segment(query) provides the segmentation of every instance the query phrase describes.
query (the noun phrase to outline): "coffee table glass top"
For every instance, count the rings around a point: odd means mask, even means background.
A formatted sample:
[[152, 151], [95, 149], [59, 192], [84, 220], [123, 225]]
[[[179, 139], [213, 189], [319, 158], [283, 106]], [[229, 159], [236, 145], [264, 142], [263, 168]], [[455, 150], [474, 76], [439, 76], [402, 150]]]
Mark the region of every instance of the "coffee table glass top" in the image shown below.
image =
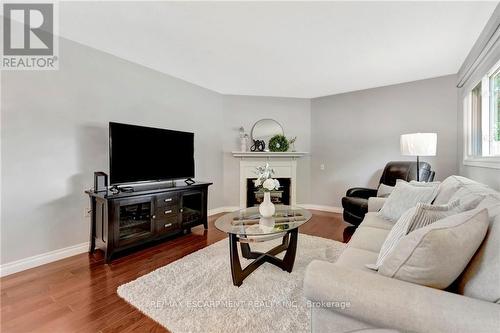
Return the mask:
[[275, 205], [276, 211], [272, 218], [266, 219], [262, 218], [257, 207], [251, 207], [223, 215], [216, 220], [215, 225], [218, 229], [226, 233], [234, 234], [246, 236], [268, 235], [282, 233], [297, 228], [308, 221], [311, 217], [311, 213], [303, 208], [281, 205]]

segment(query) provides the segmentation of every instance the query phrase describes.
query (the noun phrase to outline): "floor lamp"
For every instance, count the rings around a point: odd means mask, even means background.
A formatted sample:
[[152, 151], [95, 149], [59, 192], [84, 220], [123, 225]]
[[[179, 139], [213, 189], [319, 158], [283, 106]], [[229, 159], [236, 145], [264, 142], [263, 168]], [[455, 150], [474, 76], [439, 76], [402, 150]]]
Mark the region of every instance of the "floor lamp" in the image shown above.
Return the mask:
[[436, 156], [437, 138], [437, 133], [412, 133], [410, 134], [402, 134], [400, 140], [401, 154], [407, 156], [417, 156], [417, 181], [420, 181], [419, 162], [419, 156]]

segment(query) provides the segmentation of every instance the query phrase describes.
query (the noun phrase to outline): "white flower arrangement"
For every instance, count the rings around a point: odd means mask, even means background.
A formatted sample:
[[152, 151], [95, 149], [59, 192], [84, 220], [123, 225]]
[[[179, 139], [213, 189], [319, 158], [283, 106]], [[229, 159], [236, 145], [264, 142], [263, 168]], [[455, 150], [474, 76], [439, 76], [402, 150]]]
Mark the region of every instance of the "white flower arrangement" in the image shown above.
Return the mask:
[[256, 170], [257, 178], [254, 182], [254, 183], [257, 188], [261, 188], [263, 191], [268, 192], [279, 189], [280, 185], [279, 181], [277, 179], [273, 179], [274, 171], [269, 165], [270, 164], [266, 163], [265, 167], [258, 167]]

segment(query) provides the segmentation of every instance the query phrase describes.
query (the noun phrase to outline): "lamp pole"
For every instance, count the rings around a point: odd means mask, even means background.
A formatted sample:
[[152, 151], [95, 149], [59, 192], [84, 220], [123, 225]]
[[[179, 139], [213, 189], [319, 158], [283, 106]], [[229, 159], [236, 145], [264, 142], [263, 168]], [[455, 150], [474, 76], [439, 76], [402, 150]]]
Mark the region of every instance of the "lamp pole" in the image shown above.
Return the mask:
[[419, 155], [417, 155], [417, 176], [416, 178], [418, 183], [419, 181]]

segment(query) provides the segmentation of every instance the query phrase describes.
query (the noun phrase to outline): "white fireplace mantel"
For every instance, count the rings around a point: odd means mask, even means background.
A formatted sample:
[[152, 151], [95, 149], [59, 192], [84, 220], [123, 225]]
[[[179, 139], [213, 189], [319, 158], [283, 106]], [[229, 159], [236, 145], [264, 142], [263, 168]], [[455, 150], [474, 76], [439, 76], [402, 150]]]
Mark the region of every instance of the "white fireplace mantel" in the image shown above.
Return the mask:
[[294, 206], [297, 204], [296, 199], [297, 177], [297, 159], [309, 154], [305, 152], [239, 152], [233, 151], [232, 153], [233, 157], [240, 159], [240, 168], [239, 173], [240, 183], [239, 187], [240, 197], [240, 207], [245, 209], [247, 198], [247, 179], [256, 178], [256, 168], [263, 165], [265, 163], [269, 163], [270, 167], [274, 169], [275, 172], [274, 177], [279, 178], [290, 178], [290, 203]]

